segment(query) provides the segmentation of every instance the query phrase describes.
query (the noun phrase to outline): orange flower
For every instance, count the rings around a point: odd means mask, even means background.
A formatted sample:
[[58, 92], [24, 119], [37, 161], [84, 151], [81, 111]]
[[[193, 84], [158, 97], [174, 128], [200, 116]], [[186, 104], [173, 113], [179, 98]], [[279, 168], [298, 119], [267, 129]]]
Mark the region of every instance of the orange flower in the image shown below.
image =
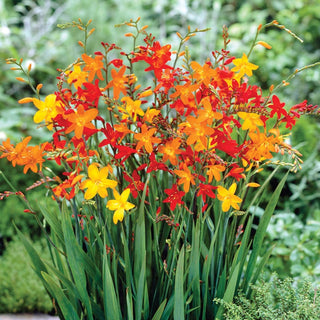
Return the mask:
[[249, 133], [249, 136], [251, 140], [251, 142], [248, 146], [248, 150], [246, 153], [246, 158], [251, 159], [254, 161], [262, 161], [266, 159], [270, 159], [273, 157], [271, 153], [272, 152], [276, 152], [276, 145], [280, 143], [281, 143], [282, 138], [277, 136], [272, 135], [268, 136], [264, 133], [257, 131], [258, 132], [253, 132]]
[[[11, 144], [10, 139], [11, 138], [7, 138], [7, 140], [2, 142], [2, 145], [0, 145], [0, 152], [2, 152], [1, 156], [0, 157], [1, 158], [7, 157], [7, 158], [10, 162], [14, 156], [15, 150], [15, 148], [13, 144]], [[30, 138], [29, 140], [32, 138], [30, 137], [28, 138]], [[14, 164], [13, 166], [15, 166]]]
[[91, 58], [91, 57], [85, 54], [81, 54], [83, 55], [81, 56], [86, 65], [83, 70], [84, 71], [88, 71], [89, 73], [89, 82], [92, 82], [96, 74], [100, 80], [104, 80], [103, 75], [102, 77], [102, 72], [101, 70], [103, 69], [104, 65], [102, 61], [103, 57], [102, 55], [96, 55], [95, 58]]
[[182, 141], [178, 138], [175, 138], [175, 139], [168, 141], [164, 146], [160, 146], [159, 148], [159, 152], [162, 153], [163, 153], [163, 162], [165, 162], [168, 160], [170, 161], [172, 165], [177, 165], [178, 162], [177, 159], [176, 155], [180, 154], [183, 151], [179, 150], [179, 149], [181, 142]]
[[189, 82], [188, 82], [183, 85], [176, 85], [175, 87], [176, 91], [172, 94], [170, 96], [171, 99], [175, 98], [179, 96], [181, 100], [184, 104], [188, 104], [192, 102], [194, 102], [195, 96], [194, 98], [193, 92], [197, 90], [199, 88], [199, 84], [192, 84]]
[[66, 119], [72, 123], [66, 130], [65, 133], [69, 133], [73, 131], [75, 132], [75, 134], [76, 138], [80, 139], [81, 138], [83, 134], [84, 128], [95, 129], [96, 129], [94, 125], [90, 122], [98, 116], [98, 110], [96, 109], [90, 109], [86, 111], [84, 109], [83, 105], [79, 105], [78, 109], [73, 113], [66, 115]]
[[45, 156], [44, 150], [46, 143], [45, 143], [40, 146], [31, 146], [27, 147], [26, 151], [26, 155], [23, 161], [24, 168], [23, 172], [26, 174], [29, 169], [37, 174], [38, 170], [38, 164], [40, 172], [42, 169], [42, 164], [45, 160], [43, 158], [44, 154]]
[[214, 177], [216, 181], [220, 181], [221, 179], [221, 172], [225, 171], [226, 167], [220, 164], [215, 164], [217, 165], [209, 165], [205, 167], [208, 168], [208, 171], [205, 173], [209, 176], [208, 183], [211, 183]]
[[199, 121], [206, 121], [209, 126], [211, 126], [214, 119], [215, 120], [221, 120], [223, 117], [222, 113], [218, 112], [212, 110], [212, 106], [210, 102], [210, 97], [207, 96], [201, 100], [200, 105], [202, 105], [203, 109], [199, 109], [198, 112], [198, 117]]
[[121, 142], [127, 134], [132, 133], [132, 131], [128, 128], [126, 124], [122, 123], [118, 124], [114, 124], [114, 127], [115, 131], [121, 133], [122, 135], [119, 141], [120, 144]]
[[223, 187], [219, 185], [217, 189], [218, 193], [217, 197], [221, 202], [222, 200], [222, 208], [223, 212], [227, 212], [230, 208], [230, 206], [237, 210], [241, 209], [240, 208], [238, 204], [242, 202], [242, 199], [235, 195], [236, 187], [237, 187], [236, 183], [233, 183], [228, 190]]
[[28, 136], [15, 146], [10, 143], [9, 137], [6, 141], [5, 140], [0, 148], [0, 149], [3, 153], [0, 158], [8, 157], [7, 158], [7, 160], [12, 162], [12, 166], [15, 167], [17, 163], [19, 165], [24, 165], [25, 159], [27, 156], [27, 145], [31, 139], [31, 136]]
[[192, 61], [190, 65], [194, 71], [193, 75], [192, 76], [201, 83], [202, 82], [207, 86], [210, 84], [211, 80], [215, 75], [216, 71], [211, 68], [209, 64], [205, 63], [202, 67], [198, 62], [194, 61]]
[[192, 175], [190, 171], [185, 163], [183, 163], [182, 168], [182, 170], [174, 170], [174, 173], [181, 178], [178, 181], [178, 185], [183, 184], [184, 184], [183, 188], [186, 193], [189, 191], [190, 187], [190, 183], [193, 185], [195, 185], [194, 177]]
[[178, 126], [184, 127], [183, 132], [187, 135], [188, 135], [187, 141], [186, 141], [188, 145], [191, 145], [197, 143], [197, 151], [204, 150], [206, 150], [208, 145], [208, 138], [214, 133], [214, 129], [208, 126], [207, 125], [206, 120], [202, 121], [201, 120], [203, 119], [196, 118], [192, 116], [188, 116], [186, 120], [188, 121], [183, 123], [182, 123]]
[[160, 112], [160, 110], [154, 109], [152, 108], [151, 110], [149, 107], [145, 113], [143, 120], [143, 122], [147, 122], [152, 123], [154, 117], [157, 116]]
[[128, 82], [128, 78], [124, 74], [126, 70], [126, 66], [122, 66], [118, 73], [115, 69], [112, 69], [111, 71], [111, 75], [113, 79], [114, 80], [111, 80], [105, 88], [106, 89], [112, 87], [113, 87], [113, 89], [114, 99], [118, 99], [120, 95], [120, 92], [124, 94], [122, 95], [126, 95], [127, 91], [126, 90], [126, 83]]
[[161, 139], [153, 136], [157, 129], [155, 128], [151, 128], [149, 131], [146, 124], [143, 124], [141, 128], [141, 133], [136, 133], [134, 136], [135, 139], [138, 140], [137, 147], [136, 145], [136, 150], [140, 150], [144, 145], [145, 150], [149, 153], [151, 153], [153, 150], [153, 144], [161, 142]]
[[8, 161], [11, 161], [14, 168], [17, 165], [25, 166], [23, 172], [26, 173], [30, 168], [34, 173], [38, 172], [38, 163], [40, 166], [40, 171], [42, 168], [42, 164], [44, 161], [43, 156], [45, 155], [44, 150], [46, 144], [42, 144], [41, 146], [27, 146], [30, 140], [31, 140], [31, 136], [28, 136], [14, 147], [10, 142], [9, 138], [5, 141], [3, 143], [0, 149], [3, 153], [0, 157], [1, 158], [7, 157]]

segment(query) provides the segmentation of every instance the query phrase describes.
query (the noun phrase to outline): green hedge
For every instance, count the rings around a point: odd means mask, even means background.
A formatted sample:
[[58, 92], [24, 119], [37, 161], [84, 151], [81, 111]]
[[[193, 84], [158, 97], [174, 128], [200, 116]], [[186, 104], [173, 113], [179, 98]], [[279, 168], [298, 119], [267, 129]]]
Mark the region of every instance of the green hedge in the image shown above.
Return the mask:
[[[29, 263], [29, 259], [19, 239], [15, 239], [9, 243], [4, 253], [0, 258], [0, 313], [29, 313], [34, 312], [49, 313], [53, 309], [51, 301], [40, 280], [36, 275]], [[39, 241], [36, 246], [36, 249], [42, 252], [42, 256], [47, 256], [49, 253], [45, 251]]]

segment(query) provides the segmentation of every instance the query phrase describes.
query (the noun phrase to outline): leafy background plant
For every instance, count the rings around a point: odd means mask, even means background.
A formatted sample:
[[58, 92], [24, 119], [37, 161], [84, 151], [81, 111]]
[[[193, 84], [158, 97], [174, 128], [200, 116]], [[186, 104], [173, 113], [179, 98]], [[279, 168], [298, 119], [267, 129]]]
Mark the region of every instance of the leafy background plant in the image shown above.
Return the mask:
[[312, 283], [308, 281], [300, 279], [298, 282], [294, 282], [292, 278], [280, 279], [277, 274], [273, 274], [268, 282], [261, 281], [258, 285], [253, 286], [253, 292], [252, 299], [249, 300], [242, 296], [237, 297], [233, 303], [220, 302], [226, 307], [225, 320], [241, 320], [245, 319], [252, 320], [258, 319], [273, 320], [301, 320], [306, 319], [311, 320], [315, 320], [319, 319], [320, 306], [318, 293], [314, 288]]
[[[260, 66], [256, 74], [256, 80], [267, 90], [272, 83], [278, 83], [285, 78], [296, 68], [315, 62], [319, 57], [320, 50], [319, 5], [318, 1], [280, 1], [271, 0], [267, 2], [258, 0], [247, 2], [221, 0], [217, 1], [166, 0], [160, 1], [135, 1], [134, 6], [131, 1], [104, 1], [92, 0], [89, 7], [82, 1], [69, 0], [65, 1], [42, 0], [34, 1], [5, 1], [0, 4], [0, 58], [15, 57], [24, 57], [27, 63], [33, 63], [33, 78], [47, 84], [43, 93], [54, 89], [55, 68], [63, 66], [82, 50], [76, 46], [77, 30], [61, 30], [55, 25], [80, 18], [84, 20], [93, 19], [97, 41], [88, 44], [91, 51], [99, 48], [91, 48], [101, 41], [116, 42], [125, 47], [126, 39], [119, 39], [113, 26], [122, 21], [141, 16], [144, 24], [149, 24], [150, 32], [162, 39], [162, 43], [177, 41], [176, 31], [184, 33], [188, 25], [200, 28], [211, 27], [210, 31], [199, 35], [192, 39], [193, 49], [192, 54], [201, 59], [204, 52], [208, 52], [221, 47], [221, 39], [222, 25], [227, 24], [232, 41], [230, 45], [233, 51], [242, 54], [242, 50], [252, 38], [253, 31], [260, 23], [276, 19], [304, 39], [303, 45], [295, 38], [276, 29], [268, 29], [264, 40], [272, 45], [273, 49], [256, 51], [253, 57], [255, 63]], [[291, 139], [292, 144], [301, 147], [306, 161], [298, 175], [290, 177], [280, 206], [282, 214], [274, 218], [270, 227], [268, 242], [278, 241], [270, 262], [269, 268], [278, 271], [281, 276], [291, 275], [297, 277], [306, 274], [311, 275], [314, 282], [318, 277], [319, 263], [316, 258], [320, 248], [320, 244], [316, 239], [319, 220], [319, 198], [317, 194], [319, 187], [319, 124], [318, 120], [305, 117], [299, 124]], [[4, 66], [0, 71], [0, 138], [7, 136], [16, 140], [30, 129], [34, 110], [30, 107], [20, 106], [15, 102], [21, 97], [28, 96], [29, 90], [25, 85], [16, 81], [14, 73]], [[292, 80], [290, 85], [281, 93], [288, 106], [292, 105], [302, 96], [307, 96], [310, 103], [318, 104], [320, 93], [317, 87], [319, 80], [319, 69], [311, 69]], [[12, 218], [21, 224], [22, 229], [32, 228], [29, 217], [16, 208], [16, 204], [12, 199], [1, 203], [1, 212], [5, 217], [2, 222], [0, 236], [3, 244], [12, 241], [11, 224]], [[26, 180], [25, 175], [9, 174], [15, 186], [22, 189], [31, 185], [34, 181]], [[296, 256], [309, 258], [311, 263], [303, 263]], [[40, 137], [44, 134], [40, 129], [31, 133]], [[295, 234], [295, 242], [289, 242], [287, 238], [292, 236], [291, 231]], [[1, 191], [9, 189], [3, 182]], [[280, 180], [280, 174], [275, 178], [274, 185]], [[70, 44], [67, 51], [62, 44]], [[1, 170], [6, 170], [1, 161]], [[286, 271], [290, 263], [290, 274]]]
[[[53, 311], [52, 303], [46, 291], [39, 281], [39, 279], [31, 267], [29, 259], [25, 251], [21, 246], [21, 241], [16, 236], [8, 245], [0, 260], [0, 293], [0, 313], [12, 313], [39, 312], [48, 313]], [[39, 241], [34, 245], [41, 254], [41, 255], [47, 259], [49, 258], [49, 253], [44, 244], [43, 241]]]

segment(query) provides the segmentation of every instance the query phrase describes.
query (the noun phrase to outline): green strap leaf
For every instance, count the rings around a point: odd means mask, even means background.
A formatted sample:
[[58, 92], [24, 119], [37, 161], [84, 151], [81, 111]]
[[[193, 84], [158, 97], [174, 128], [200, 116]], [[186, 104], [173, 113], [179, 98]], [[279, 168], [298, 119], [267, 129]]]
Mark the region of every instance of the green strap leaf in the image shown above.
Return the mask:
[[54, 296], [57, 301], [57, 303], [65, 319], [70, 320], [80, 320], [75, 309], [61, 289], [56, 283], [50, 275], [44, 272], [42, 272], [42, 276], [45, 281], [47, 285], [46, 286], [51, 294], [53, 296]]
[[167, 299], [165, 299], [161, 304], [152, 318], [152, 320], [161, 320], [162, 315], [164, 311], [165, 305], [166, 307]]
[[185, 319], [184, 300], [184, 288], [183, 284], [184, 276], [184, 246], [182, 246], [179, 256], [177, 264], [176, 275], [175, 283], [174, 304], [174, 320], [183, 320]]
[[[228, 303], [228, 302], [232, 302], [234, 297], [237, 283], [237, 280], [240, 268], [239, 269], [240, 264], [238, 264], [231, 275], [227, 286], [223, 297], [223, 300]], [[221, 304], [216, 315], [215, 320], [219, 320], [222, 319], [224, 308], [223, 304], [222, 306]]]
[[82, 250], [77, 241], [73, 230], [71, 220], [71, 215], [64, 200], [62, 207], [62, 227], [66, 248], [67, 257], [74, 281], [79, 293], [79, 300], [82, 301], [86, 309], [88, 320], [93, 320], [92, 308], [89, 295], [86, 286], [87, 281], [85, 272], [86, 268], [86, 264], [83, 258]]
[[249, 259], [248, 266], [244, 278], [244, 283], [243, 288], [246, 292], [248, 290], [254, 271], [256, 267], [256, 262], [261, 250], [262, 245], [266, 232], [269, 223], [272, 215], [273, 214], [279, 199], [282, 190], [288, 175], [289, 170], [282, 179], [274, 192], [271, 197], [263, 215], [261, 219], [254, 238], [252, 252]]
[[121, 320], [121, 313], [119, 304], [119, 300], [116, 293], [113, 281], [110, 270], [109, 262], [106, 253], [104, 254], [103, 265], [103, 289], [104, 307], [105, 319], [116, 320]]
[[136, 320], [141, 319], [142, 313], [143, 298], [144, 290], [146, 283], [145, 273], [146, 271], [146, 256], [145, 251], [143, 255], [143, 253], [140, 254], [144, 256], [144, 262], [143, 262], [141, 270], [138, 284], [137, 288], [137, 292], [135, 306], [135, 318]]
[[192, 307], [195, 308], [193, 315], [196, 319], [200, 319], [200, 310], [199, 308], [201, 303], [200, 282], [200, 271], [199, 267], [200, 255], [200, 238], [201, 234], [200, 229], [200, 219], [198, 219], [195, 226], [193, 223], [192, 238], [192, 245], [190, 257], [190, 265], [188, 281], [192, 288], [193, 299], [192, 300]]

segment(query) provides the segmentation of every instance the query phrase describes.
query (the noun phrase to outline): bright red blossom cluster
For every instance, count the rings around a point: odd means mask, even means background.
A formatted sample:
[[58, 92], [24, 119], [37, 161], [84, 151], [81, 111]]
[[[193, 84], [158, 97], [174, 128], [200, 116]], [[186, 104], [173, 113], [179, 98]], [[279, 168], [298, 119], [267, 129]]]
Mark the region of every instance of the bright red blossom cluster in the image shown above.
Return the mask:
[[[60, 165], [64, 163], [67, 169], [63, 174], [64, 180], [54, 179], [55, 183], [52, 187], [57, 199], [65, 198], [69, 200], [75, 196], [75, 189], [83, 190], [84, 198], [91, 199], [97, 196], [104, 198], [108, 196], [107, 189], [112, 189], [116, 200], [109, 200], [107, 207], [115, 211], [114, 222], [123, 221], [124, 211], [134, 207], [127, 200], [130, 192], [135, 199], [144, 190], [148, 174], [161, 171], [170, 174], [172, 183], [165, 191], [164, 203], [168, 203], [172, 211], [184, 204], [184, 197], [190, 192], [202, 199], [204, 211], [211, 198], [217, 197], [222, 203], [222, 210], [227, 211], [232, 207], [238, 211], [242, 200], [236, 194], [237, 184], [251, 172], [273, 157], [273, 153], [285, 150], [293, 152], [280, 133], [281, 123], [290, 130], [299, 116], [315, 107], [307, 105], [306, 101], [288, 109], [271, 90], [265, 98], [260, 87], [248, 84], [248, 77], [259, 67], [249, 62], [246, 54], [240, 59], [233, 58], [226, 49], [212, 52], [212, 57], [202, 64], [184, 57], [184, 68], [176, 67], [176, 56], [183, 56], [183, 52], [173, 53], [170, 45], [162, 45], [142, 28], [137, 34], [144, 34], [145, 45], [128, 54], [120, 53], [126, 58], [109, 60], [109, 53], [119, 49], [115, 44], [101, 43], [105, 52], [97, 52], [92, 56], [85, 54], [72, 67], [62, 72], [58, 79], [58, 90], [41, 100], [36, 98], [23, 98], [22, 103], [32, 101], [38, 110], [33, 118], [36, 123], [43, 122], [52, 133], [53, 140], [37, 146], [28, 146], [31, 136], [14, 146], [9, 139], [0, 146], [1, 158], [6, 157], [14, 165], [23, 165], [25, 174], [29, 169], [35, 172], [42, 170], [43, 162], [54, 161]], [[150, 86], [142, 88], [134, 74], [134, 68], [141, 68], [142, 61], [149, 66], [143, 71], [154, 76]]]

